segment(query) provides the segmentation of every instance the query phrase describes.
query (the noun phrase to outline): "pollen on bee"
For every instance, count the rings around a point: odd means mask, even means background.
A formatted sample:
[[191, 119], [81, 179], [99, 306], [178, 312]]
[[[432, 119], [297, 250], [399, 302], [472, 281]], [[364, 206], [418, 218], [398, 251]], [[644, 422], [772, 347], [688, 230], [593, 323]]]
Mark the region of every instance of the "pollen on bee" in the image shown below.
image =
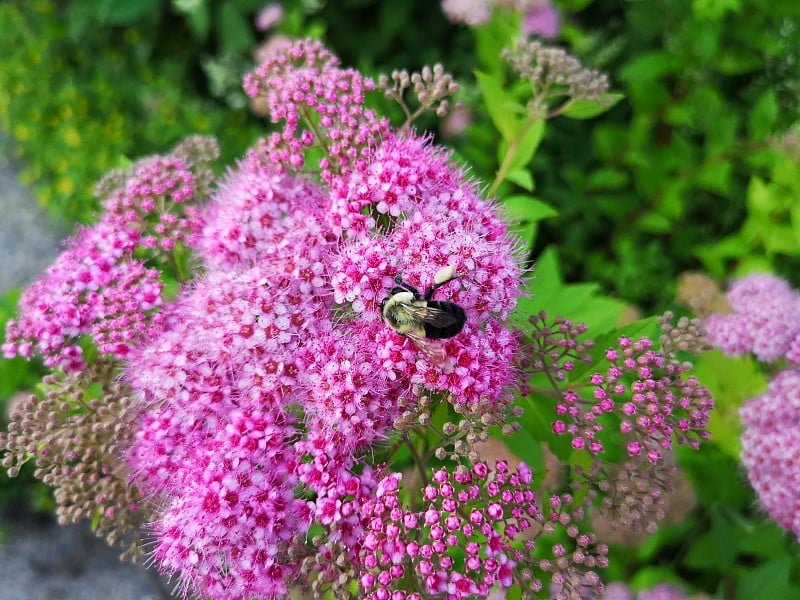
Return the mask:
[[436, 274], [434, 278], [434, 284], [440, 284], [450, 280], [455, 277], [455, 268], [451, 264], [440, 269]]

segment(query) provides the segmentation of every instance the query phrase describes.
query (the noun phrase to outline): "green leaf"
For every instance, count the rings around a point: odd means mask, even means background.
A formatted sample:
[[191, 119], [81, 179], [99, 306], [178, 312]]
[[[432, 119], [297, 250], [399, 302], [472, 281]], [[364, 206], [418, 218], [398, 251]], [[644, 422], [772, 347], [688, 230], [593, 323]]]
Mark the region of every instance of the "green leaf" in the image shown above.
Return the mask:
[[159, 8], [160, 0], [130, 0], [122, 2], [114, 0], [106, 0], [104, 14], [104, 22], [115, 25], [127, 25], [135, 22], [151, 12], [157, 13]]
[[753, 502], [753, 492], [748, 484], [738, 462], [724, 453], [723, 453], [713, 442], [702, 445], [699, 450], [692, 450], [683, 446], [676, 448], [679, 463], [692, 483], [697, 497], [701, 504], [707, 507], [712, 507], [724, 504], [737, 508], [744, 509]]
[[684, 559], [684, 564], [690, 567], [698, 569], [710, 569], [719, 572], [725, 572], [734, 564], [736, 557], [736, 540], [732, 526], [719, 510], [714, 510], [711, 514], [712, 526], [710, 530], [696, 539]]
[[761, 140], [771, 135], [776, 124], [778, 113], [778, 102], [774, 89], [770, 88], [763, 93], [761, 95], [755, 103], [748, 116], [748, 132], [751, 137], [756, 140]]
[[255, 45], [255, 41], [248, 21], [243, 13], [234, 5], [226, 2], [222, 7], [220, 15], [220, 25], [219, 29], [221, 44], [223, 52], [233, 54], [247, 51]]
[[534, 436], [532, 431], [522, 426], [518, 431], [509, 436], [502, 436], [498, 437], [515, 456], [526, 463], [530, 468], [534, 470], [534, 474], [540, 479], [544, 476], [543, 470], [545, 465], [544, 460], [544, 454], [541, 445], [542, 439]]
[[736, 590], [736, 600], [750, 600], [756, 598], [798, 598], [798, 589], [788, 581], [792, 565], [792, 558], [787, 556], [772, 560], [763, 565], [748, 571], [741, 579]]
[[624, 94], [618, 93], [606, 93], [600, 100], [593, 100], [570, 101], [560, 114], [572, 119], [583, 120], [595, 117], [609, 110], [621, 100], [624, 98]]
[[512, 170], [506, 173], [506, 179], [516, 184], [527, 191], [533, 191], [534, 185], [533, 177], [529, 171], [522, 169], [515, 169], [517, 170]]
[[500, 80], [488, 74], [476, 71], [475, 76], [489, 114], [496, 127], [505, 141], [510, 144], [517, 137], [519, 119], [519, 115], [526, 114], [525, 108], [505, 91]]
[[590, 173], [586, 180], [585, 184], [587, 189], [591, 190], [612, 191], [624, 189], [630, 185], [630, 178], [628, 172], [622, 169], [607, 167], [598, 169]]
[[747, 400], [763, 392], [766, 387], [766, 381], [754, 359], [750, 356], [730, 358], [725, 356], [721, 351], [716, 350], [702, 354], [695, 363], [695, 373], [700, 381], [710, 390], [715, 401], [715, 408], [712, 412], [708, 429], [715, 444], [734, 460], [739, 458], [741, 447], [741, 428], [738, 413], [740, 407]]
[[172, 0], [172, 3], [176, 10], [183, 13], [189, 26], [194, 34], [196, 39], [203, 42], [207, 37], [210, 31], [211, 19], [211, 15], [208, 0]]
[[502, 203], [511, 218], [511, 219], [524, 222], [536, 222], [557, 216], [558, 212], [548, 204], [532, 196], [524, 195], [513, 195], [503, 199]]
[[599, 285], [594, 283], [564, 284], [561, 277], [556, 250], [548, 247], [535, 261], [535, 268], [531, 285], [533, 293], [519, 300], [513, 319], [524, 327], [529, 317], [544, 309], [551, 317], [560, 316], [585, 323], [590, 332], [590, 337], [594, 337], [613, 328], [617, 322], [625, 307], [623, 302], [599, 294]]
[[774, 558], [787, 554], [787, 532], [771, 521], [764, 520], [754, 523], [747, 520], [741, 527], [742, 531], [739, 536], [737, 548], [740, 554], [749, 554], [765, 558]]
[[545, 122], [542, 118], [529, 123], [522, 136], [518, 137], [512, 142], [514, 150], [513, 156], [509, 166], [509, 170], [514, 170], [521, 169], [529, 164], [533, 157], [542, 139], [545, 129]]
[[635, 83], [649, 82], [659, 79], [665, 75], [675, 72], [677, 68], [675, 58], [669, 53], [662, 51], [655, 51], [640, 55], [621, 70], [620, 77], [629, 83]]

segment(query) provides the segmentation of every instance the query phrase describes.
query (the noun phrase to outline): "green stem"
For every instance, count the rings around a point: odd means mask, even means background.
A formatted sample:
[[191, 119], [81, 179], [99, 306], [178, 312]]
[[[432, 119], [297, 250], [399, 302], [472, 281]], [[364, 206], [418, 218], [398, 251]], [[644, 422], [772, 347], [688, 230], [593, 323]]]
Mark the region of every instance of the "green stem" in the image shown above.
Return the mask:
[[410, 438], [407, 432], [403, 432], [403, 438], [411, 453], [415, 464], [420, 475], [423, 486], [427, 486], [429, 483], [425, 469], [425, 465], [417, 449]]
[[524, 124], [516, 138], [510, 141], [508, 149], [502, 163], [492, 184], [487, 192], [487, 196], [493, 196], [496, 192], [500, 185], [505, 179], [510, 168], [513, 162], [519, 146], [519, 142], [523, 139], [529, 129], [537, 122], [537, 118], [529, 114], [528, 118]]

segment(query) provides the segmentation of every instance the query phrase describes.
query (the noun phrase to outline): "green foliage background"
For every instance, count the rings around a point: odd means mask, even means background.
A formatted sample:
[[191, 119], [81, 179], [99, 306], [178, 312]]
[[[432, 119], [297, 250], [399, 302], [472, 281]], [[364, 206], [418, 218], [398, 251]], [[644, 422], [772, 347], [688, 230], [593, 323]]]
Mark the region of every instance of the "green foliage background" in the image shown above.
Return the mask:
[[[771, 271], [800, 284], [800, 150], [775, 143], [800, 121], [800, 4], [794, 0], [561, 0], [563, 31], [559, 42], [590, 66], [605, 71], [624, 99], [593, 119], [553, 119], [524, 142], [529, 152], [515, 163], [516, 171], [496, 189], [538, 265], [530, 288], [535, 292], [519, 309], [522, 316], [543, 310], [588, 323], [593, 337], [613, 336], [626, 308], [650, 314], [672, 307], [677, 276], [687, 270], [704, 270], [719, 281], [755, 270]], [[222, 140], [222, 164], [229, 163], [266, 129], [251, 113], [238, 84], [252, 64], [252, 52], [263, 36], [251, 26], [261, 0], [16, 1], [0, 3], [0, 127], [12, 138], [23, 162], [22, 180], [34, 188], [40, 203], [56, 218], [69, 223], [90, 221], [96, 206], [90, 190], [102, 173], [139, 156], [168, 149], [189, 133], [212, 133]], [[760, 513], [740, 464], [738, 406], [764, 389], [767, 375], [750, 359], [731, 360], [710, 352], [697, 365], [698, 375], [713, 391], [718, 404], [711, 426], [714, 441], [699, 452], [678, 453], [678, 461], [691, 483], [698, 505], [682, 522], [665, 526], [641, 545], [614, 547], [608, 576], [644, 589], [665, 580], [717, 598], [800, 597], [798, 545]], [[446, 141], [479, 178], [491, 182], [508, 151], [508, 140], [491, 109], [490, 96], [512, 99], [524, 106], [525, 95], [510, 79], [497, 55], [520, 21], [500, 18], [475, 31], [450, 24], [431, 1], [301, 0], [288, 3], [280, 34], [321, 36], [343, 60], [372, 74], [442, 62], [463, 86], [462, 99], [473, 120], [462, 136]], [[537, 441], [548, 435], [549, 413], [530, 406], [523, 432], [508, 445], [534, 466], [544, 465]], [[0, 363], [0, 399], [32, 387], [41, 377], [40, 367], [17, 360]], [[43, 490], [24, 477], [12, 483], [0, 478], [0, 501], [49, 506]], [[12, 315], [18, 293], [13, 291], [0, 305], [0, 323]], [[637, 331], [655, 333], [653, 320], [636, 324]], [[437, 127], [431, 119], [417, 127]]]

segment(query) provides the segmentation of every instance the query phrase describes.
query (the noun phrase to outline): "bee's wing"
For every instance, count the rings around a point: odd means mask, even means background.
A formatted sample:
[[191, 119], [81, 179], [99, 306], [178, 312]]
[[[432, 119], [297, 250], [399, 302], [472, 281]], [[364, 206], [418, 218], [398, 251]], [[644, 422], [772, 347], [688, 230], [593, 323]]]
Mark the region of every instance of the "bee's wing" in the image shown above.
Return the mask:
[[438, 308], [428, 306], [423, 308], [424, 314], [421, 318], [424, 322], [434, 326], [442, 328], [451, 326], [458, 322], [458, 319], [453, 315], [445, 311]]
[[444, 349], [439, 343], [433, 342], [424, 337], [412, 332], [405, 335], [422, 351], [422, 352], [433, 365], [441, 365], [446, 358], [446, 353]]

